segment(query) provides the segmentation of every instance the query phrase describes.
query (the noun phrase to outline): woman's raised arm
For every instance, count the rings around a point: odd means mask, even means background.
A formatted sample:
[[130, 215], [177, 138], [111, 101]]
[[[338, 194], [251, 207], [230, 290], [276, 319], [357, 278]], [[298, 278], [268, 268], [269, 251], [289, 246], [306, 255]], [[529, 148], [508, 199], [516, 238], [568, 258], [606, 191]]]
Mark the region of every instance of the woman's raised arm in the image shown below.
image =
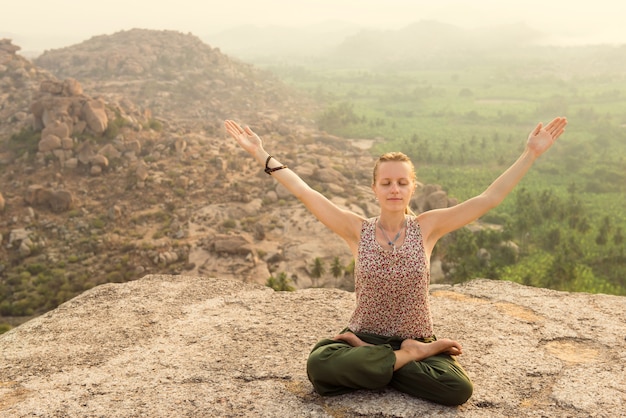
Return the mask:
[[331, 230], [347, 241], [351, 249], [355, 249], [359, 239], [361, 225], [363, 218], [352, 212], [340, 208], [320, 193], [313, 189], [293, 171], [265, 151], [261, 138], [248, 127], [242, 127], [237, 123], [231, 120], [225, 120], [225, 129], [238, 143], [246, 151], [261, 165], [265, 166], [265, 172], [273, 177], [303, 203], [313, 215]]
[[557, 117], [544, 127], [540, 122], [529, 135], [525, 149], [521, 156], [482, 193], [453, 207], [425, 212], [419, 216], [423, 234], [428, 249], [432, 250], [437, 240], [447, 233], [451, 232], [466, 225], [480, 217], [501, 203], [504, 199], [519, 182], [531, 167], [536, 159], [552, 146], [555, 141], [564, 131], [567, 122], [566, 118]]

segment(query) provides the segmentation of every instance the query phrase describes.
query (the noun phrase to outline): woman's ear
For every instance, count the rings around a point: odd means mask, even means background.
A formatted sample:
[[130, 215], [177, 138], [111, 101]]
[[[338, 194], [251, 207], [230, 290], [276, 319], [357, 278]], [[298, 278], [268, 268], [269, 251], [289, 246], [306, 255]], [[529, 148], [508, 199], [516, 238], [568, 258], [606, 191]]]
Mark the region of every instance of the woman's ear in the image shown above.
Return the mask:
[[378, 202], [378, 199], [376, 195], [376, 187], [374, 183], [372, 183], [371, 187], [373, 194], [374, 201]]

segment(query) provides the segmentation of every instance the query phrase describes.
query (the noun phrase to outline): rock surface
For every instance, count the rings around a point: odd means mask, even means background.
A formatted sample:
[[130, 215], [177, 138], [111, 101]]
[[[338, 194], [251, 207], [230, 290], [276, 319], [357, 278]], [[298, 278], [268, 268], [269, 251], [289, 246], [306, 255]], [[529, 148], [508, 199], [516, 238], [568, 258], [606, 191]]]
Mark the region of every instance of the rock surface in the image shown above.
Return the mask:
[[345, 325], [353, 308], [353, 293], [334, 289], [305, 289], [292, 292], [277, 292], [260, 285], [207, 277], [150, 275], [136, 281], [120, 284], [104, 284], [86, 292], [55, 309], [0, 336], [0, 416], [91, 417], [212, 417], [341, 417], [364, 416], [389, 417], [435, 416], [448, 417], [615, 417], [626, 409], [626, 382], [626, 297], [565, 293], [497, 281], [477, 280], [461, 285], [431, 285], [431, 299], [437, 335], [458, 339], [463, 344], [465, 353], [460, 360], [475, 383], [475, 394], [464, 406], [452, 408], [409, 397], [390, 389], [361, 392], [325, 399], [315, 394], [306, 376], [305, 365], [308, 352], [319, 338], [333, 335]]

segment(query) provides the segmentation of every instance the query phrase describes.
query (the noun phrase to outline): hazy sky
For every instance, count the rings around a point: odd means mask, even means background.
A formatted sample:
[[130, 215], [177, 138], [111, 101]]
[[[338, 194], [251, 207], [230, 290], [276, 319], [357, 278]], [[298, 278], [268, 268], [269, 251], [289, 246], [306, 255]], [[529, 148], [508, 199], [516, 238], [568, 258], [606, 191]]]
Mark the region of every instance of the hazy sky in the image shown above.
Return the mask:
[[470, 28], [509, 23], [525, 23], [535, 29], [552, 34], [555, 38], [568, 43], [626, 43], [626, 2], [619, 0], [574, 1], [570, 0], [427, 0], [208, 0], [115, 0], [95, 1], [73, 0], [15, 0], [2, 7], [3, 12], [0, 16], [0, 36], [10, 34], [24, 50], [39, 50], [68, 46], [95, 36], [134, 28], [165, 29], [189, 32], [201, 37], [232, 27], [244, 24], [302, 26], [332, 20], [339, 20], [375, 27], [389, 28], [400, 27], [421, 20], [428, 19]]

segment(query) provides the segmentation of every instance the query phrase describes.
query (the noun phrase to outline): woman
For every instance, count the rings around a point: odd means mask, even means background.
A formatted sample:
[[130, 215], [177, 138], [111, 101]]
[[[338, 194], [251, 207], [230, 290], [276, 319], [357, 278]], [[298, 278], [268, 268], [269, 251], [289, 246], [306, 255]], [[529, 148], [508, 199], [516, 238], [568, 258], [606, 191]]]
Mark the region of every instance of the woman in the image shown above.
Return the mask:
[[414, 167], [409, 158], [401, 153], [388, 153], [380, 157], [374, 166], [372, 188], [380, 207], [380, 216], [368, 219], [337, 206], [306, 183], [297, 175], [265, 151], [261, 139], [248, 127], [243, 128], [231, 119], [225, 122], [226, 131], [265, 168], [265, 172], [275, 178], [306, 206], [322, 223], [346, 241], [355, 259], [355, 285], [356, 307], [346, 329], [333, 338], [320, 340], [311, 351], [307, 364], [307, 373], [316, 391], [322, 395], [337, 395], [360, 389], [376, 389], [389, 385], [405, 393], [446, 405], [459, 405], [467, 401], [474, 390], [471, 381], [454, 356], [462, 355], [462, 347], [458, 342], [448, 339], [437, 339], [434, 334], [428, 296], [430, 256], [437, 241], [443, 236], [473, 221], [498, 205], [521, 179], [539, 156], [545, 152], [564, 131], [567, 122], [565, 118], [557, 117], [544, 127], [540, 122], [529, 135], [525, 149], [519, 158], [482, 193], [453, 207], [428, 211], [415, 216], [410, 211], [409, 204], [417, 183]]

